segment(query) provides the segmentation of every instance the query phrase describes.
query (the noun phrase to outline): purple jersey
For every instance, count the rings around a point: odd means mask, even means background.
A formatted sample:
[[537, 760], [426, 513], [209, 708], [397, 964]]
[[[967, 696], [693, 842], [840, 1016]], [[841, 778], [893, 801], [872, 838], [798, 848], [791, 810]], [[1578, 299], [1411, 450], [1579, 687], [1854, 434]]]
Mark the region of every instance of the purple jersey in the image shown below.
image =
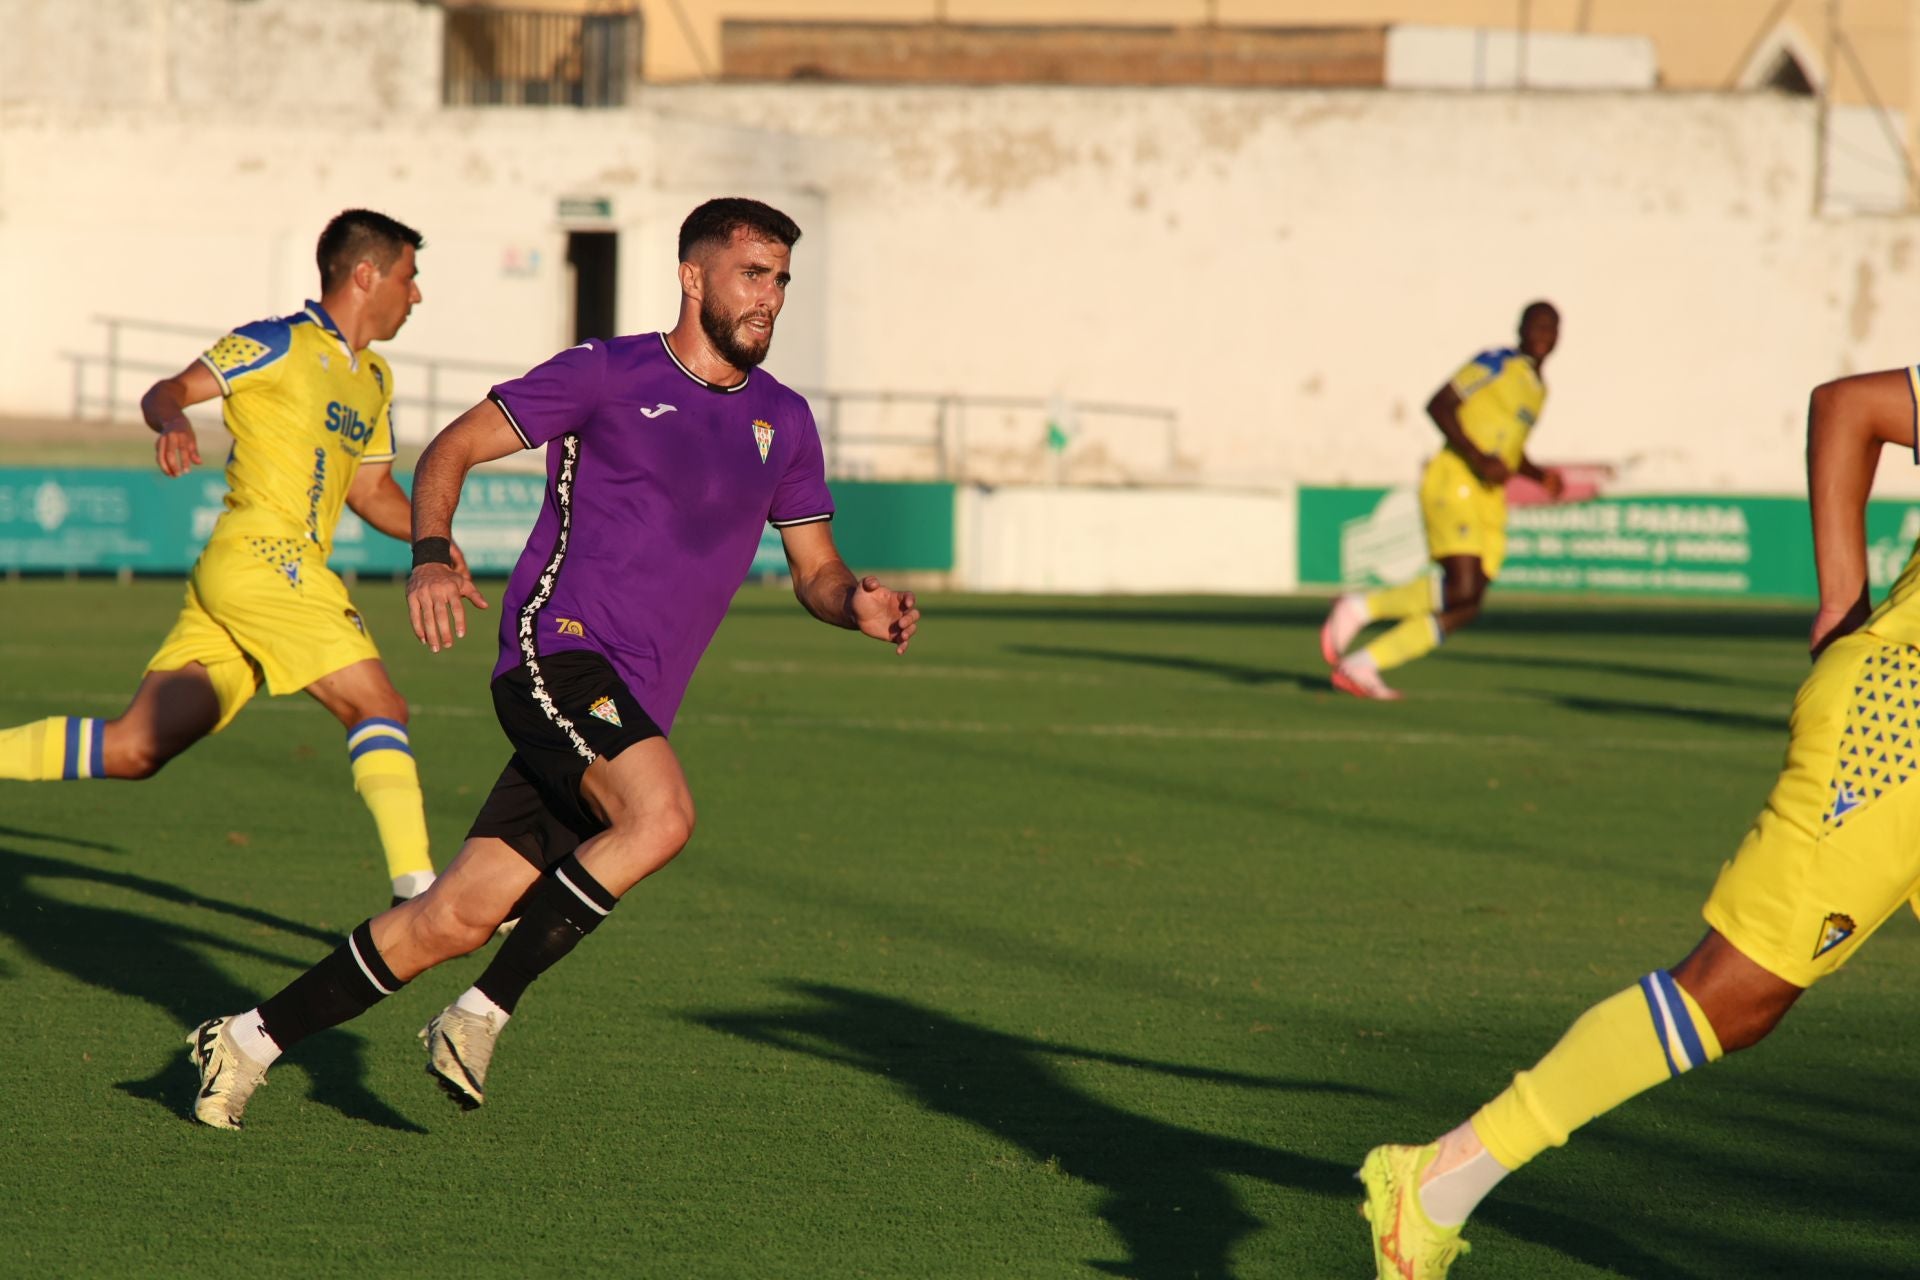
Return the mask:
[[751, 566], [763, 529], [828, 520], [833, 512], [817, 430], [806, 400], [760, 370], [732, 389], [709, 384], [683, 367], [660, 333], [586, 342], [491, 390], [490, 396], [530, 448], [548, 442], [546, 499], [504, 595], [496, 677], [539, 655], [586, 648], [606, 657], [663, 732], [669, 730], [694, 670]]

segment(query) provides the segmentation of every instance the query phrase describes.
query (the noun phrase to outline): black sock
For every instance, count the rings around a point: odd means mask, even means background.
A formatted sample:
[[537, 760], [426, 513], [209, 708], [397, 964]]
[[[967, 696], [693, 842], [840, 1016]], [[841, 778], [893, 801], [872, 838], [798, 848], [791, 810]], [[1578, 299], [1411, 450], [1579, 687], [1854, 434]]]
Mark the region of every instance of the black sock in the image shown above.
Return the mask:
[[531, 982], [566, 955], [606, 917], [618, 900], [592, 877], [570, 854], [542, 878], [528, 897], [519, 922], [474, 986], [510, 1015]]
[[285, 1051], [308, 1036], [355, 1018], [405, 984], [395, 977], [373, 944], [370, 919], [354, 929], [345, 943], [274, 996], [257, 1006], [265, 1032]]

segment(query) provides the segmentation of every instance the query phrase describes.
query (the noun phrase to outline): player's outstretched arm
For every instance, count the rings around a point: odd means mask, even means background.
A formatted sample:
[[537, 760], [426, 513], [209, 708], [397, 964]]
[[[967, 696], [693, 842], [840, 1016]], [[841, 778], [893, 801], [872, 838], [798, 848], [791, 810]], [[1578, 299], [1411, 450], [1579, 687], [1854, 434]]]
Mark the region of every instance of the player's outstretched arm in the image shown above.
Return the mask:
[[1490, 484], [1503, 484], [1510, 476], [1509, 469], [1501, 458], [1481, 451], [1468, 437], [1459, 421], [1458, 412], [1462, 402], [1458, 391], [1449, 383], [1440, 388], [1428, 402], [1426, 410], [1449, 444], [1468, 464], [1481, 480]]
[[890, 590], [871, 575], [857, 580], [836, 551], [827, 522], [823, 521], [780, 530], [796, 597], [811, 614], [825, 622], [862, 633], [894, 645], [898, 654], [904, 654], [921, 618], [913, 593]]
[[466, 474], [475, 466], [520, 450], [525, 445], [499, 406], [487, 399], [468, 410], [434, 437], [416, 465], [410, 509], [414, 567], [408, 581], [408, 610], [415, 636], [436, 653], [466, 635], [464, 599], [486, 608], [451, 540], [452, 518]]
[[1551, 498], [1559, 499], [1565, 491], [1565, 477], [1558, 468], [1544, 467], [1536, 463], [1529, 457], [1523, 455], [1517, 470], [1520, 475], [1541, 485]]
[[194, 428], [183, 411], [187, 406], [211, 400], [220, 395], [220, 384], [206, 364], [196, 361], [177, 374], [154, 383], [141, 398], [141, 409], [145, 423], [157, 433], [156, 460], [164, 475], [183, 476], [202, 461]]
[[[348, 506], [367, 523], [382, 533], [402, 541], [411, 539], [411, 502], [405, 490], [393, 479], [391, 462], [362, 463], [345, 495]], [[483, 610], [490, 606], [473, 582], [465, 557], [456, 544], [449, 540], [448, 549], [452, 567], [462, 580], [461, 596]]]
[[1865, 510], [1882, 447], [1889, 443], [1914, 446], [1915, 399], [1906, 370], [1860, 374], [1824, 384], [1813, 390], [1808, 409], [1807, 469], [1820, 604], [1810, 635], [1810, 648], [1816, 657], [1827, 645], [1858, 628], [1870, 612], [1865, 526]]

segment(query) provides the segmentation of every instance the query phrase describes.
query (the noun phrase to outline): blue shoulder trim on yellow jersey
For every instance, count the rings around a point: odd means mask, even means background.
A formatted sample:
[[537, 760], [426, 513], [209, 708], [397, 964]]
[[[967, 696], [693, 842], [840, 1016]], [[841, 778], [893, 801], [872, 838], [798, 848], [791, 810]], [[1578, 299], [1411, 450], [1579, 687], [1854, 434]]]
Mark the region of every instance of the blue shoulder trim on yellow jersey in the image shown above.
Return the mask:
[[1498, 376], [1506, 363], [1518, 355], [1517, 349], [1508, 348], [1483, 351], [1474, 357], [1472, 363], [1477, 363], [1486, 368], [1490, 377]]
[[231, 380], [270, 365], [282, 357], [291, 349], [291, 318], [275, 318], [242, 325], [222, 338], [201, 356], [201, 360], [215, 375], [224, 393], [230, 393]]

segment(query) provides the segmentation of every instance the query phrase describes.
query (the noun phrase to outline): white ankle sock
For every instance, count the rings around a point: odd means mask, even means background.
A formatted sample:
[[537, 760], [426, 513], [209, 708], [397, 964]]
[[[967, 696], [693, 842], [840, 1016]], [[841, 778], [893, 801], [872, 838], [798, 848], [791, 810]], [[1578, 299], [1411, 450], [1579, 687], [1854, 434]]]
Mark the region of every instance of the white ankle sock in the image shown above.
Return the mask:
[[254, 1008], [229, 1020], [227, 1029], [237, 1048], [260, 1066], [269, 1066], [282, 1054], [282, 1049], [265, 1030], [258, 1009]]
[[455, 1002], [455, 1006], [466, 1012], [479, 1016], [492, 1015], [495, 1020], [496, 1027], [503, 1026], [511, 1015], [499, 1006], [487, 995], [476, 987], [467, 989]]
[[425, 891], [435, 880], [435, 873], [429, 870], [406, 873], [392, 879], [392, 891], [394, 896], [404, 899], [410, 899]]
[[1452, 1227], [1462, 1224], [1481, 1201], [1510, 1171], [1481, 1146], [1477, 1137], [1471, 1135], [1470, 1125], [1462, 1125], [1469, 1133], [1464, 1138], [1458, 1128], [1439, 1140], [1443, 1159], [1451, 1142], [1469, 1141], [1480, 1150], [1475, 1155], [1424, 1182], [1418, 1189], [1419, 1202], [1430, 1220], [1437, 1226]]

